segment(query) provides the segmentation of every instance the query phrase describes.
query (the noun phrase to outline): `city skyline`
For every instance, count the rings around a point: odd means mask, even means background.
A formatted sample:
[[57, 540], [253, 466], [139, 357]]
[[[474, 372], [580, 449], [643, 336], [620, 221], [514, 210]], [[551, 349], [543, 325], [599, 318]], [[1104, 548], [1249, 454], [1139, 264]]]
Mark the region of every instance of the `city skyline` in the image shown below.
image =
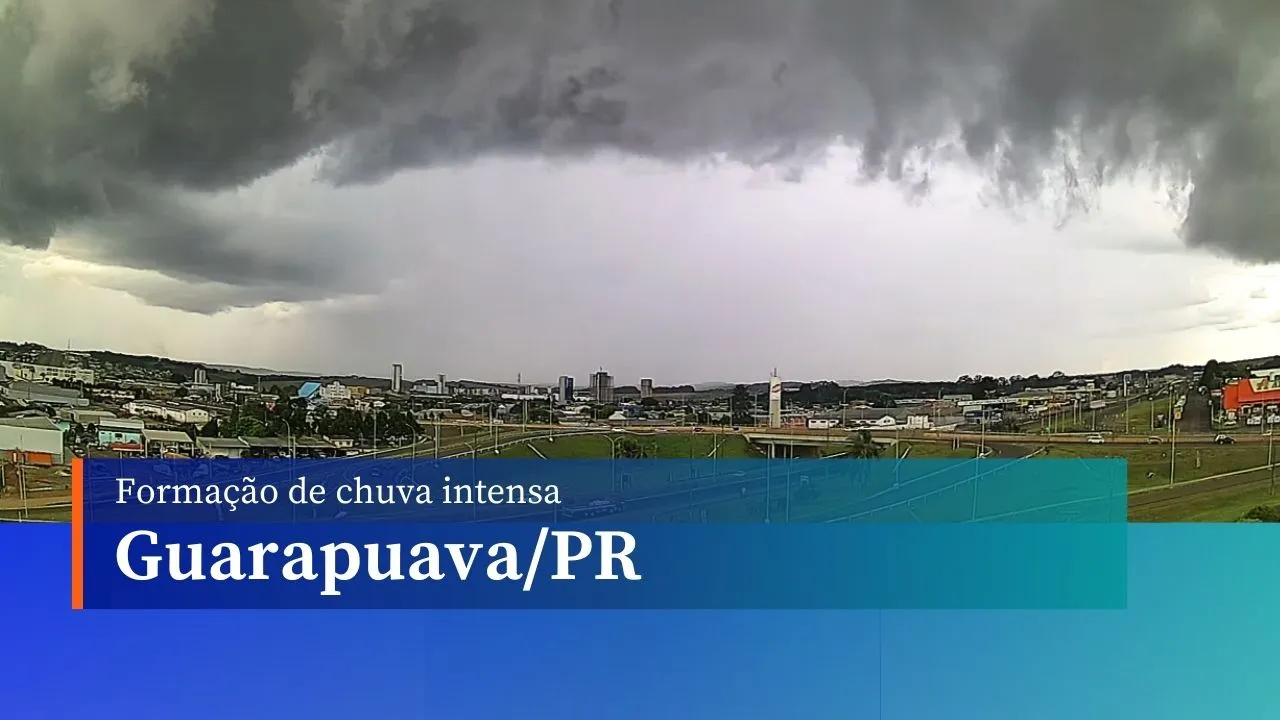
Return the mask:
[[[785, 383], [805, 383], [832, 382], [842, 385], [885, 383], [948, 383], [966, 375], [970, 377], [1049, 377], [1058, 372], [1068, 377], [1084, 377], [1157, 371], [1172, 366], [1199, 367], [1208, 361], [1237, 362], [1276, 357], [1270, 354], [1251, 356], [1223, 356], [1194, 361], [1183, 360], [1159, 365], [1141, 365], [1110, 371], [1070, 371], [1064, 368], [1002, 375], [977, 371], [950, 377], [897, 377], [889, 376], [869, 378], [831, 377], [790, 377], [775, 367], [756, 378], [726, 377], [697, 380], [665, 380], [647, 375], [635, 377], [634, 382], [621, 378], [608, 367], [598, 365], [585, 373], [563, 373], [553, 379], [538, 377], [529, 378], [518, 372], [513, 377], [488, 377], [464, 373], [456, 375], [437, 373], [416, 374], [402, 362], [388, 363], [384, 372], [335, 371], [316, 368], [259, 367], [234, 362], [161, 356], [163, 360], [195, 366], [194, 377], [197, 383], [201, 373], [207, 369], [238, 371], [251, 375], [326, 378], [357, 377], [394, 382], [398, 368], [406, 387], [420, 383], [438, 383], [442, 379], [514, 386], [561, 388], [565, 379], [578, 393], [593, 394], [595, 375], [604, 374], [609, 378], [611, 389], [630, 388], [643, 394], [646, 383], [650, 383], [652, 388], [748, 384], [767, 385], [771, 378], [778, 377]], [[108, 352], [144, 357], [110, 348], [94, 348], [69, 345], [59, 348], [13, 338], [0, 337], [0, 342], [36, 344], [50, 351], [80, 353]]]

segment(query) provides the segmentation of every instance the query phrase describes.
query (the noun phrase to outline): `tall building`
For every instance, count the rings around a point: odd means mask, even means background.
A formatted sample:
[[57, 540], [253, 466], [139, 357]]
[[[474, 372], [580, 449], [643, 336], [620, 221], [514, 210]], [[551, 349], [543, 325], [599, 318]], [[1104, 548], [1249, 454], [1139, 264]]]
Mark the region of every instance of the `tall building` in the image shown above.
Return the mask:
[[401, 364], [397, 363], [392, 365], [391, 390], [394, 393], [399, 393], [402, 391], [403, 377], [403, 368]]
[[442, 373], [437, 375], [436, 386], [436, 393], [443, 395], [448, 394], [448, 391], [446, 379], [446, 375]]
[[574, 379], [569, 376], [560, 376], [558, 383], [558, 394], [560, 403], [566, 405], [572, 403], [574, 392]]
[[769, 428], [780, 428], [782, 425], [782, 382], [775, 369], [769, 381]]
[[654, 387], [652, 378], [641, 378], [639, 387], [641, 399], [649, 398], [653, 396]]
[[614, 399], [614, 392], [613, 379], [611, 375], [602, 369], [592, 374], [590, 381], [590, 392], [594, 401], [601, 404], [612, 403]]
[[208, 384], [207, 372], [205, 368], [201, 367], [195, 367], [193, 374], [193, 384], [198, 385], [204, 385]]

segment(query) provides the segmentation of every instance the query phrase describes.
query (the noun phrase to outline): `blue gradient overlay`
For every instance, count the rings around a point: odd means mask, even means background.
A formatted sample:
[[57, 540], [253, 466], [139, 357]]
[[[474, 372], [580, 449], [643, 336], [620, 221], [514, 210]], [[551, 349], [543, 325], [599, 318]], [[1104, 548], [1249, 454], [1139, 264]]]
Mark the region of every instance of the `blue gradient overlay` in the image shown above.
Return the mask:
[[621, 611], [613, 612], [489, 611], [374, 612], [68, 611], [70, 530], [64, 525], [0, 525], [0, 614], [5, 629], [0, 654], [6, 684], [5, 717], [127, 717], [135, 719], [278, 718], [601, 718], [818, 718], [1112, 720], [1155, 717], [1170, 720], [1274, 718], [1276, 678], [1273, 650], [1280, 641], [1274, 610], [1280, 602], [1280, 576], [1271, 570], [1280, 556], [1280, 533], [1266, 525], [1134, 525], [1128, 529], [1129, 606], [1119, 611]]
[[[86, 462], [85, 608], [111, 608], [518, 608], [575, 609], [1120, 608], [1125, 604], [1124, 462], [1038, 461], [809, 461], [643, 462], [453, 461], [414, 463], [407, 461], [108, 461]], [[334, 586], [342, 594], [323, 596], [324, 580], [288, 581], [280, 576], [285, 557], [271, 557], [263, 580], [177, 582], [167, 575], [168, 558], [155, 579], [140, 581], [125, 577], [116, 560], [121, 539], [139, 528], [155, 532], [159, 546], [203, 546], [305, 543], [315, 550], [315, 569], [323, 574], [322, 546], [340, 541], [356, 548], [402, 546], [398, 567], [408, 574], [411, 548], [429, 541], [439, 548], [445, 580], [372, 580], [363, 572]], [[329, 501], [298, 507], [288, 502], [288, 486], [301, 476], [332, 500], [342, 484], [428, 484], [436, 490], [473, 472], [490, 484], [525, 487], [556, 484], [583, 498], [615, 496], [626, 500], [626, 511], [590, 522], [569, 522], [537, 505], [341, 505]], [[279, 486], [282, 499], [271, 505], [137, 504], [141, 487], [190, 483], [226, 488], [249, 476], [254, 487]], [[445, 544], [510, 544], [516, 553], [517, 578], [492, 581], [487, 571], [502, 559], [482, 551], [467, 580], [459, 580]], [[601, 566], [599, 531], [626, 531], [636, 540], [630, 556], [640, 579], [600, 581], [593, 576], [620, 565]], [[561, 543], [575, 551], [583, 538], [594, 541], [597, 554], [572, 565], [573, 580], [553, 580]], [[545, 524], [585, 534], [568, 540], [550, 534], [532, 582], [523, 582]], [[135, 545], [127, 557], [140, 569], [146, 556], [172, 557], [161, 547]], [[647, 522], [674, 510], [706, 519], [700, 522]], [[132, 479], [133, 496], [121, 504], [119, 478]], [[728, 510], [738, 522], [714, 522], [709, 513]]]

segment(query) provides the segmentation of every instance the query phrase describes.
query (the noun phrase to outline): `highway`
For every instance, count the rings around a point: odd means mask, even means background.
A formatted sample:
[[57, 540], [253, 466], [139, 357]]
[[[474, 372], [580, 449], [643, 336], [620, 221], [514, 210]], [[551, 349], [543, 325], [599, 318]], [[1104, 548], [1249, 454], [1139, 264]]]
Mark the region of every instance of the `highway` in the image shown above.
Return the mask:
[[[768, 474], [762, 470], [748, 476], [728, 476], [682, 481], [675, 488], [629, 493], [626, 514], [608, 517], [607, 522], [645, 522], [738, 499], [762, 499], [766, 494], [785, 498], [777, 483], [785, 481], [786, 459], [777, 459]], [[1134, 491], [1130, 504], [1137, 507], [1173, 502], [1195, 494], [1266, 481], [1261, 467], [1207, 479], [1178, 483], [1174, 486]], [[588, 435], [620, 433], [645, 435], [655, 432], [695, 432], [693, 426], [641, 427], [619, 428], [592, 426], [527, 425], [523, 427], [499, 426], [499, 449], [551, 436]], [[556, 509], [521, 513], [522, 506], [470, 506], [465, 509], [432, 508], [432, 520], [486, 521], [549, 521], [558, 516]], [[985, 436], [986, 444], [995, 458], [1024, 458], [1037, 454], [1045, 445], [1060, 442], [1059, 437], [989, 433]], [[485, 424], [465, 424], [482, 431], [478, 438], [454, 439], [442, 443], [438, 457], [458, 460], [473, 454], [473, 446], [482, 456], [492, 457], [492, 437], [483, 432], [492, 426]], [[958, 441], [977, 454], [978, 442], [984, 435], [972, 433], [899, 432], [902, 443]], [[429, 462], [437, 453], [429, 444], [382, 449], [358, 457], [417, 459]], [[407, 508], [370, 507], [353, 509], [351, 514], [367, 520], [405, 518]], [[767, 432], [826, 438], [830, 430], [771, 429]], [[1265, 441], [1265, 436], [1237, 436], [1238, 442]], [[575, 499], [609, 496], [611, 488], [602, 487], [600, 492]], [[894, 433], [876, 433], [883, 440], [893, 439]], [[1179, 445], [1195, 442], [1179, 434]], [[1071, 436], [1069, 442], [1083, 442], [1083, 436]], [[1144, 436], [1131, 444], [1146, 444]], [[1112, 439], [1107, 444], [1128, 444]], [[816, 517], [798, 519], [813, 522]], [[853, 498], [860, 503], [869, 498]]]
[[[661, 425], [609, 425], [575, 426], [529, 424], [522, 427], [535, 435], [540, 431], [589, 431], [602, 432], [618, 429], [635, 434], [708, 432], [730, 432], [737, 434], [766, 433], [770, 435], [790, 435], [837, 441], [839, 437], [866, 430], [874, 437], [888, 439], [944, 441], [957, 440], [967, 443], [977, 443], [984, 437], [993, 443], [1008, 441], [1018, 444], [1085, 444], [1090, 432], [1047, 434], [976, 432], [866, 428], [842, 429], [774, 428], [742, 426], [734, 430], [721, 426]], [[1189, 411], [1187, 422], [1178, 424], [1178, 444], [1212, 444], [1216, 435], [1205, 423], [1190, 415]], [[1108, 444], [1133, 445], [1147, 444], [1151, 433], [1139, 433], [1124, 435], [1102, 432]], [[1232, 435], [1239, 443], [1266, 442], [1266, 437], [1257, 433], [1241, 432]], [[460, 422], [451, 423], [458, 426], [488, 429], [489, 424]], [[499, 425], [503, 432], [519, 432], [520, 428]], [[1192, 406], [1192, 398], [1188, 397], [1188, 407]]]

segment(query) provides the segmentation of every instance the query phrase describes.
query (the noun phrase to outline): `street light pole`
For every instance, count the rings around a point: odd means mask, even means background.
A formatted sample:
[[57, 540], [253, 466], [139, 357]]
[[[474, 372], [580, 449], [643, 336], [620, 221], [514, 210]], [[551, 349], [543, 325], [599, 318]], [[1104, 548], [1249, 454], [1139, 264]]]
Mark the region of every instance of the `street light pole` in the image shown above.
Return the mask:
[[607, 436], [611, 445], [611, 492], [616, 492], [618, 488], [618, 483], [616, 471], [617, 449], [617, 438], [611, 436]]
[[[477, 446], [464, 441], [461, 443], [470, 450], [472, 461], [472, 486], [475, 487], [477, 483]], [[472, 509], [473, 522], [478, 519], [478, 503], [471, 503]]]
[[770, 442], [768, 446], [769, 449], [766, 461], [766, 482], [765, 505], [765, 511], [764, 522], [769, 524], [770, 520], [771, 488], [771, 472], [772, 460], [775, 456], [776, 444], [776, 440]]
[[1274, 496], [1276, 480], [1273, 449], [1274, 439], [1274, 430], [1268, 433], [1268, 455], [1267, 464], [1269, 468], [1270, 477], [1269, 484], [1269, 494]]
[[1170, 463], [1170, 486], [1173, 487], [1175, 480], [1176, 446], [1176, 422], [1170, 414], [1170, 434], [1171, 440]]

